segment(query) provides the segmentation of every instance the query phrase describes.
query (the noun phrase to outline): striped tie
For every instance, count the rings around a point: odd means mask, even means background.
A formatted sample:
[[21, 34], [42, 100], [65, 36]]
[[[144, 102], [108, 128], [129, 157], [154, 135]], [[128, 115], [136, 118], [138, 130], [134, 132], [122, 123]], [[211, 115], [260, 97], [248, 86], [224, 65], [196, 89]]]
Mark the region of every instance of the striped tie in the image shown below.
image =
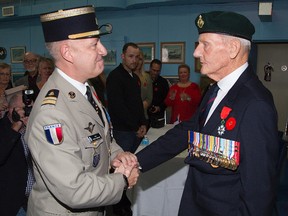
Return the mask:
[[86, 92], [87, 98], [90, 103], [96, 111], [100, 118], [103, 124], [104, 126], [105, 124], [103, 118], [102, 113], [97, 104], [94, 100], [92, 94], [91, 90], [89, 86], [86, 86]]
[[210, 95], [209, 99], [206, 104], [201, 111], [200, 117], [199, 119], [200, 129], [202, 129], [204, 125], [210, 109], [215, 99], [216, 99], [219, 88], [216, 82], [215, 84], [213, 84], [207, 93], [211, 94]]

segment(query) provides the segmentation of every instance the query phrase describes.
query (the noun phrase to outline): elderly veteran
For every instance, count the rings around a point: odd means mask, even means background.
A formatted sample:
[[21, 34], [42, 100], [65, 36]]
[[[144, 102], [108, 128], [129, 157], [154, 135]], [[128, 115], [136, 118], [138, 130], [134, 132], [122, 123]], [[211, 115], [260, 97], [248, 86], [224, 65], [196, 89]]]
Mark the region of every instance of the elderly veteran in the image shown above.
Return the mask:
[[277, 115], [272, 96], [259, 80], [249, 64], [248, 59], [254, 27], [252, 23], [244, 16], [233, 12], [215, 11], [207, 13], [203, 13], [197, 16], [195, 23], [199, 33], [198, 45], [194, 52], [194, 57], [199, 58], [202, 66], [200, 72], [216, 82], [204, 97], [197, 111], [189, 121], [180, 123], [157, 140], [136, 155], [144, 172], [170, 159], [187, 148], [188, 142], [188, 155], [185, 161], [189, 166], [189, 170], [183, 193], [179, 210], [179, 216], [185, 216], [189, 215], [198, 216], [271, 216], [275, 202], [277, 162], [278, 158]]
[[[100, 36], [111, 32], [111, 25], [106, 25], [106, 31], [102, 32], [95, 19], [95, 9], [91, 6], [63, 10], [41, 15], [41, 20], [47, 47], [51, 55], [55, 60], [56, 68], [54, 72], [41, 90], [32, 110], [25, 138], [30, 148], [34, 163], [34, 170], [36, 181], [28, 201], [28, 215], [32, 216], [59, 215], [78, 215], [101, 216], [105, 214], [104, 206], [117, 203], [120, 199], [124, 190], [136, 184], [139, 175], [136, 156], [121, 149], [113, 139], [111, 123], [107, 112], [99, 101], [93, 88], [87, 83], [88, 79], [99, 75], [104, 69], [103, 56], [107, 55], [107, 51], [100, 41]], [[116, 172], [110, 174], [110, 164], [111, 160]]]

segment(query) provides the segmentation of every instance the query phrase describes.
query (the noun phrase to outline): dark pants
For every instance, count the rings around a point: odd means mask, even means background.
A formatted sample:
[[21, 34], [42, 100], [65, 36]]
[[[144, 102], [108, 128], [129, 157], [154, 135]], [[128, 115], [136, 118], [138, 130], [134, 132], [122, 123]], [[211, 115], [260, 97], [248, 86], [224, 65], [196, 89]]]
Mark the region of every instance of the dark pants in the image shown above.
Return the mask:
[[132, 153], [135, 153], [141, 141], [141, 138], [138, 138], [136, 132], [132, 131], [121, 131], [113, 130], [113, 135], [117, 143], [124, 151], [128, 151]]
[[[123, 150], [124, 151], [128, 151], [132, 153], [136, 153], [135, 152], [140, 144], [140, 143], [142, 139], [137, 137], [137, 136], [136, 132], [132, 131], [121, 131], [113, 130], [113, 135], [117, 143]], [[122, 197], [119, 203], [115, 204], [113, 207], [114, 212], [117, 212], [121, 210], [119, 209], [130, 209], [131, 205], [131, 203], [126, 194], [126, 191], [123, 191]]]

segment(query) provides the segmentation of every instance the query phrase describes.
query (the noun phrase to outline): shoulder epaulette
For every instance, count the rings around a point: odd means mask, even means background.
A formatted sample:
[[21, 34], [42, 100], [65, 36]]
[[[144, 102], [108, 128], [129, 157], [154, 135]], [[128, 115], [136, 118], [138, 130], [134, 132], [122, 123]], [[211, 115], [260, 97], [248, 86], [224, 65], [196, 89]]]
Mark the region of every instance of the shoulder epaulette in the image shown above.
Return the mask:
[[60, 91], [56, 89], [52, 89], [48, 91], [45, 97], [42, 102], [41, 106], [46, 105], [56, 105], [56, 103], [58, 98], [59, 92]]

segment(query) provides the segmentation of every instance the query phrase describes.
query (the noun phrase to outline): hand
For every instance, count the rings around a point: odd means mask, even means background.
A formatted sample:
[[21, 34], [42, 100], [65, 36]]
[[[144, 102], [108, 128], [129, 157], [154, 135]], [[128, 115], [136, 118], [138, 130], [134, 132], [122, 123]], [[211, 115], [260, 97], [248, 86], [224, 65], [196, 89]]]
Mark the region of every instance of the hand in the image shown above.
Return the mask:
[[26, 115], [25, 117], [25, 112], [23, 108], [15, 107], [17, 108], [12, 109], [17, 112], [20, 117], [20, 120], [15, 122], [13, 120], [11, 128], [17, 132], [21, 129], [23, 125], [27, 125], [28, 121], [28, 117]]
[[145, 111], [149, 106], [149, 102], [148, 104], [147, 100], [144, 100], [143, 103], [143, 107]]
[[111, 163], [113, 168], [117, 168], [123, 165], [125, 170], [126, 167], [137, 167], [139, 166], [137, 158], [135, 155], [129, 152], [120, 152], [122, 153], [118, 153], [116, 156], [112, 161], [112, 163]]
[[184, 93], [181, 93], [180, 95], [181, 101], [186, 101], [184, 100], [190, 101], [191, 99], [191, 98], [188, 94]]
[[137, 133], [137, 137], [140, 138], [144, 137], [145, 133], [146, 135], [147, 129], [145, 125], [141, 125], [138, 130]]
[[139, 175], [139, 169], [137, 168], [133, 168], [129, 177], [128, 178], [128, 182], [129, 184], [128, 189], [130, 189], [137, 183]]
[[178, 90], [170, 90], [169, 97], [171, 100], [175, 100], [176, 95], [177, 91]]
[[128, 167], [124, 168], [123, 163], [121, 166], [115, 169], [114, 173], [120, 173], [126, 176], [128, 180], [128, 189], [132, 188], [137, 182], [139, 175], [139, 169], [135, 167]]
[[153, 106], [154, 107], [150, 110], [153, 114], [154, 113], [160, 112], [160, 107], [158, 106]]

